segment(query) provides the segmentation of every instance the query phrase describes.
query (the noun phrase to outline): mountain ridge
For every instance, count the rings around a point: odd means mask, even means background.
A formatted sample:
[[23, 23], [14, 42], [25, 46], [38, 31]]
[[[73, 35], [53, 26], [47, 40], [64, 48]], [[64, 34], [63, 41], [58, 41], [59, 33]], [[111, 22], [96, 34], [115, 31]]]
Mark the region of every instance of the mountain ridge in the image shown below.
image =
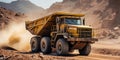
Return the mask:
[[[42, 11], [43, 11], [45, 10], [41, 7], [39, 7], [32, 3], [28, 0], [16, 0], [18, 1], [14, 1], [10, 3], [8, 3], [0, 2], [0, 6], [13, 11], [16, 12], [24, 13], [25, 14], [31, 18], [37, 18], [38, 16], [39, 15], [40, 15]], [[33, 15], [33, 13], [34, 13], [34, 14]]]

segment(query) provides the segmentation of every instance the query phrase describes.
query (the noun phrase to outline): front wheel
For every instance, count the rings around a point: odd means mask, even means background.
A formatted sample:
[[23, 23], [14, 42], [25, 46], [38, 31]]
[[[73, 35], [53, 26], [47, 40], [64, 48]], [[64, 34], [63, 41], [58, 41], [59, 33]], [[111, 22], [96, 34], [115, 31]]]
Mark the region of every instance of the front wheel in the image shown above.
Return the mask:
[[69, 50], [69, 47], [68, 42], [63, 39], [59, 39], [56, 44], [56, 49], [57, 55], [67, 55]]
[[92, 45], [88, 44], [81, 50], [80, 48], [79, 51], [80, 55], [83, 55], [88, 56], [90, 54], [91, 50], [91, 46]]

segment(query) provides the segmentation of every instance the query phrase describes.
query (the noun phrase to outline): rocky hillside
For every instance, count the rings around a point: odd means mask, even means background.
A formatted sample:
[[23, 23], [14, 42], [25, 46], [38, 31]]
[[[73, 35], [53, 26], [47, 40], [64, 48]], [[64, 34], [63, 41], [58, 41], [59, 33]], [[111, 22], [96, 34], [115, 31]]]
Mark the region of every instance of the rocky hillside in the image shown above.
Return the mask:
[[0, 8], [0, 30], [6, 28], [7, 26], [8, 25], [12, 22], [18, 22], [23, 21], [23, 18], [27, 17], [23, 14], [14, 12], [1, 7]]
[[4, 7], [5, 8], [13, 11], [16, 12], [24, 13], [26, 15], [31, 18], [38, 18], [38, 17], [44, 9], [35, 5], [28, 0], [16, 0], [18, 1], [14, 1], [10, 3], [8, 3], [0, 2], [0, 6]]
[[[118, 35], [116, 36], [120, 35], [120, 16], [119, 18], [120, 14], [120, 9], [119, 4], [120, 6], [120, 0], [63, 0], [63, 2], [57, 2], [53, 4], [50, 8], [46, 10], [46, 13], [52, 13], [58, 11], [62, 11], [76, 13], [82, 13], [86, 15], [85, 18], [86, 16], [86, 23], [87, 25], [91, 25], [91, 26], [95, 27], [96, 32], [99, 34], [106, 35], [104, 36], [109, 36], [109, 35], [113, 37], [113, 36]], [[116, 31], [118, 32], [113, 32]]]
[[120, 16], [119, 18], [120, 13], [120, 9], [119, 4], [120, 6], [120, 1], [118, 0], [63, 0], [63, 2], [59, 2], [55, 3], [48, 9], [47, 10], [47, 14], [48, 12], [52, 13], [50, 12], [60, 11], [64, 11], [76, 13], [82, 13], [86, 14], [86, 18], [88, 26], [89, 25], [91, 25], [98, 28], [98, 27], [101, 28], [109, 28], [111, 29], [115, 27], [120, 25], [120, 20], [119, 22]]
[[119, 4], [120, 6], [120, 1], [118, 0], [63, 0], [63, 2], [58, 2], [54, 3], [51, 7], [45, 10], [42, 8], [35, 5], [28, 0], [16, 0], [18, 1], [14, 1], [9, 4], [10, 3], [6, 3], [0, 2], [0, 6], [1, 6], [14, 11], [16, 12], [20, 12], [26, 14], [27, 16], [28, 14], [30, 18], [38, 18], [43, 15], [45, 15], [49, 13], [52, 13], [58, 11], [72, 12], [75, 13], [82, 13], [86, 15], [86, 23], [87, 25], [91, 25], [97, 28], [107, 28], [112, 29], [117, 26], [119, 26], [120, 23], [119, 18], [120, 20], [119, 14], [120, 16], [120, 9]]
[[[20, 12], [25, 14], [26, 15], [31, 19], [29, 20], [33, 20], [41, 17], [42, 16], [58, 11], [62, 11], [76, 13], [82, 13], [86, 15], [85, 17], [86, 19], [86, 24], [95, 27], [96, 31], [100, 33], [97, 34], [99, 34], [105, 33], [105, 36], [107, 33], [107, 36], [113, 34], [111, 35], [116, 35], [116, 33], [118, 33], [119, 31], [119, 34], [117, 35], [120, 35], [120, 17], [119, 18], [120, 14], [120, 9], [119, 4], [120, 6], [120, 1], [118, 0], [63, 0], [62, 2], [58, 2], [54, 3], [51, 7], [45, 10], [44, 9], [33, 4], [28, 0], [16, 0], [18, 1], [14, 1], [9, 4], [10, 3], [5, 3], [1, 2], [0, 5], [1, 6], [2, 6], [8, 9], [12, 10], [16, 12]], [[112, 32], [111, 34], [111, 31], [115, 31], [117, 30], [118, 32], [115, 32], [115, 34]]]

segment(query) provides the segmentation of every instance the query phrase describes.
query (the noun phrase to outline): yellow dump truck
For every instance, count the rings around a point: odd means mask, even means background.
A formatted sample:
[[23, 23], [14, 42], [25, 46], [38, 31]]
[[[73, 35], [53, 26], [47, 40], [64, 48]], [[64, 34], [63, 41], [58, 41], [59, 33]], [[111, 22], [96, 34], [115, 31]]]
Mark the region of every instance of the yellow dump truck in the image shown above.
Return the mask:
[[33, 21], [27, 21], [25, 22], [26, 26], [26, 29], [35, 36], [31, 38], [30, 45], [31, 43], [31, 48], [32, 52], [36, 52], [40, 51], [44, 53], [45, 54], [51, 53], [53, 48], [55, 48], [57, 55], [65, 55], [72, 51], [76, 50], [77, 48], [79, 51], [80, 55], [89, 55], [89, 54], [91, 50], [91, 43], [93, 43], [98, 40], [95, 38], [93, 38], [93, 31], [92, 27], [88, 26], [85, 25], [85, 21], [84, 14], [76, 14], [60, 12], [55, 12], [57, 13], [54, 13], [50, 15], [44, 17]]

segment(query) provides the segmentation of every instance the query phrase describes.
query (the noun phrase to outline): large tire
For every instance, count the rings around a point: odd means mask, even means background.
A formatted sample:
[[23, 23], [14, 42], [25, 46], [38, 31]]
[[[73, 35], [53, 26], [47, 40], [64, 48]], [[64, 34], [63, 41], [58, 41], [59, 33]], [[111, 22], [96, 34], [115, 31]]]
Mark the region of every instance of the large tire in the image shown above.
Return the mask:
[[39, 37], [32, 37], [30, 42], [31, 46], [31, 51], [34, 52], [39, 52], [40, 51], [40, 47], [39, 44], [40, 46], [40, 41]]
[[51, 53], [52, 49], [51, 50], [51, 45], [50, 38], [48, 37], [43, 37], [41, 40], [40, 47], [42, 52], [45, 54]]
[[91, 50], [91, 46], [92, 45], [88, 44], [81, 50], [80, 48], [79, 51], [80, 55], [88, 56], [90, 54]]
[[58, 40], [56, 44], [56, 51], [57, 55], [67, 55], [69, 51], [69, 47], [68, 42], [63, 39], [58, 39]]

